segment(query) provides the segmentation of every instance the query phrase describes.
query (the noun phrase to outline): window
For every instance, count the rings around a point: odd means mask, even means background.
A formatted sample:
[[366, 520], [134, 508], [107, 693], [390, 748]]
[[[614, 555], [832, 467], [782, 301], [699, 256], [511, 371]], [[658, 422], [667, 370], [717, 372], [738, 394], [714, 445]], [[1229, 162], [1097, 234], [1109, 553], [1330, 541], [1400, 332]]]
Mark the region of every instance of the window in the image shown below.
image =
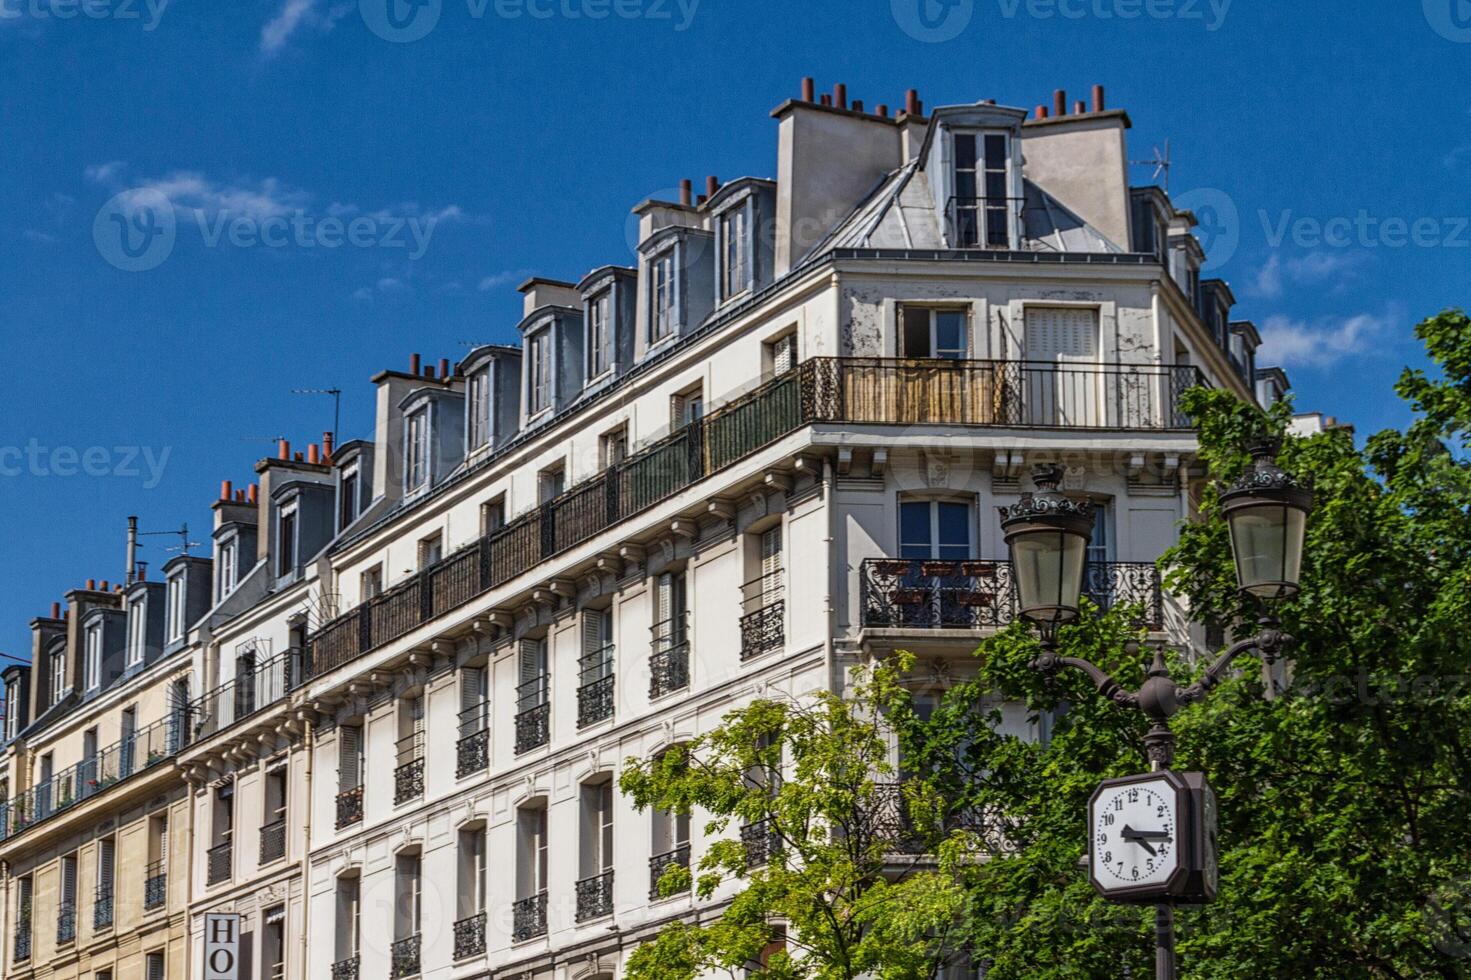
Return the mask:
[[440, 561], [443, 556], [443, 539], [442, 532], [436, 532], [420, 540], [418, 544], [418, 567], [422, 570]]
[[1110, 508], [1107, 502], [1095, 501], [1094, 514], [1094, 524], [1087, 554], [1089, 564], [1104, 564], [1111, 561], [1112, 543], [1110, 530], [1111, 520]]
[[186, 573], [181, 573], [168, 579], [168, 640], [172, 642], [180, 640], [184, 636], [187, 618], [186, 601]]
[[481, 529], [482, 536], [487, 535], [504, 528], [507, 522], [507, 507], [505, 494], [503, 493], [482, 504], [480, 509]]
[[363, 601], [376, 597], [383, 592], [383, 572], [382, 565], [378, 564], [361, 573], [360, 582], [361, 597]]
[[720, 219], [721, 300], [729, 300], [748, 291], [752, 287], [750, 256], [751, 247], [750, 226], [750, 204], [748, 202], [725, 213]]
[[521, 807], [518, 814], [517, 896], [521, 899], [537, 896], [547, 890], [548, 870], [548, 853], [547, 810], [543, 804]]
[[771, 375], [778, 377], [792, 370], [797, 365], [797, 334], [792, 332], [766, 344], [766, 364], [769, 368]]
[[296, 535], [297, 517], [296, 504], [281, 507], [278, 522], [277, 546], [278, 550], [278, 576], [286, 576], [295, 572], [297, 549]]
[[364, 764], [363, 729], [359, 726], [343, 726], [339, 731], [339, 793], [345, 793], [361, 788]]
[[649, 342], [653, 344], [667, 338], [673, 334], [676, 314], [675, 251], [671, 248], [651, 261], [651, 316]]
[[461, 739], [476, 735], [486, 730], [489, 722], [488, 683], [488, 673], [486, 667], [465, 667], [461, 669], [459, 686], [460, 696], [459, 730]]
[[581, 840], [580, 857], [581, 879], [588, 879], [613, 870], [614, 846], [614, 788], [611, 778], [598, 782], [584, 784], [581, 789]]
[[703, 390], [702, 385], [695, 385], [671, 398], [671, 429], [680, 429], [700, 419], [704, 413]]
[[238, 565], [239, 542], [238, 538], [232, 537], [222, 543], [219, 550], [219, 562], [217, 592], [219, 599], [223, 599], [233, 591], [236, 585], [236, 576]]
[[232, 783], [227, 783], [215, 790], [212, 811], [212, 840], [214, 848], [230, 844], [233, 834], [233, 806], [234, 788]]
[[589, 300], [587, 307], [587, 342], [588, 348], [587, 376], [589, 380], [596, 379], [610, 369], [612, 361], [612, 333], [611, 324], [612, 294], [610, 289]]
[[628, 454], [628, 431], [626, 424], [604, 434], [600, 438], [600, 468], [606, 469], [616, 465], [626, 459]]
[[[30, 958], [32, 940], [31, 931], [33, 907], [33, 879], [29, 876], [19, 878], [17, 882], [16, 937], [16, 946], [14, 959], [18, 961]], [[21, 955], [22, 947], [26, 955]]]
[[146, 961], [145, 980], [165, 980], [165, 954], [161, 951], [146, 954]]
[[285, 857], [285, 824], [287, 820], [288, 790], [288, 767], [282, 764], [268, 772], [265, 779], [263, 797], [263, 825], [261, 833], [261, 864]]
[[964, 560], [971, 558], [971, 509], [969, 503], [953, 501], [928, 500], [924, 501], [903, 501], [900, 505], [900, 557], [906, 559]]
[[551, 378], [552, 374], [551, 357], [551, 334], [549, 328], [527, 338], [528, 404], [528, 415], [535, 415], [551, 407]]
[[344, 471], [341, 477], [338, 522], [339, 530], [347, 527], [358, 517], [359, 497], [359, 474], [357, 468], [353, 468]]
[[69, 942], [75, 939], [76, 933], [77, 860], [76, 853], [62, 857], [60, 864], [57, 935], [58, 942]]
[[96, 727], [86, 729], [83, 733], [83, 742], [82, 763], [80, 775], [82, 783], [81, 789], [82, 793], [96, 788], [99, 775], [97, 764], [99, 743], [99, 733]]
[[116, 843], [114, 837], [106, 837], [99, 842], [97, 868], [97, 883], [95, 896], [94, 925], [98, 926], [111, 925], [114, 915], [114, 885], [116, 858]]
[[286, 923], [285, 906], [279, 905], [266, 910], [263, 917], [263, 932], [261, 940], [261, 980], [283, 980], [285, 973], [286, 944], [285, 929]]
[[466, 430], [467, 450], [471, 452], [489, 445], [490, 439], [490, 372], [488, 367], [471, 374], [467, 381], [466, 418]]
[[1026, 360], [1037, 362], [1096, 361], [1098, 357], [1099, 339], [1098, 310], [1090, 308], [1033, 307], [1026, 310], [1025, 332]]
[[335, 961], [342, 962], [357, 958], [360, 948], [360, 879], [355, 875], [338, 877], [336, 889], [336, 916]]
[[396, 895], [394, 937], [397, 942], [420, 934], [422, 894], [421, 867], [420, 856], [416, 853], [398, 855], [396, 862]]
[[461, 830], [459, 834], [459, 857], [457, 903], [457, 920], [465, 920], [486, 910], [486, 833], [484, 827]]
[[960, 360], [968, 357], [968, 313], [963, 310], [945, 310], [906, 306], [901, 309], [902, 327], [902, 356], [909, 358], [933, 358]]
[[17, 734], [20, 718], [21, 707], [19, 676], [13, 678], [11, 682], [6, 684], [6, 710], [4, 722], [4, 736], [7, 741], [13, 739]]
[[411, 413], [405, 420], [405, 464], [404, 489], [407, 494], [421, 489], [427, 484], [429, 477], [428, 469], [430, 430], [429, 408], [426, 406]]
[[103, 631], [101, 623], [95, 623], [87, 628], [85, 640], [85, 691], [96, 691], [101, 685], [101, 672]]
[[957, 133], [954, 137], [954, 194], [952, 204], [953, 233], [956, 247], [1010, 248], [1012, 224], [1009, 196], [1009, 141], [1005, 134]]
[[128, 643], [126, 663], [130, 667], [135, 666], [144, 660], [146, 649], [147, 602], [146, 597], [140, 597], [129, 605], [128, 628]]
[[65, 649], [53, 652], [50, 660], [52, 705], [59, 703], [65, 695], [67, 682], [66, 671], [66, 660]]
[[564, 462], [559, 462], [541, 471], [538, 475], [538, 490], [539, 502], [544, 504], [559, 496], [566, 490], [566, 468]]

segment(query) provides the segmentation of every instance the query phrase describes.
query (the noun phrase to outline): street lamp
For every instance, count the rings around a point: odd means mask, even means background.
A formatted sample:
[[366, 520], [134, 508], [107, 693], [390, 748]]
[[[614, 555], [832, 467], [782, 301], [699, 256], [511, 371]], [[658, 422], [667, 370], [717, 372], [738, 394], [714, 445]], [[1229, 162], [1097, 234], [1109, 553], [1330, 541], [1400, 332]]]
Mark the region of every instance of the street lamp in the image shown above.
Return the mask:
[[[1145, 684], [1131, 692], [1091, 662], [1057, 654], [1056, 628], [1078, 619], [1092, 519], [1092, 503], [1059, 492], [1063, 468], [1050, 464], [1033, 468], [1038, 491], [1001, 510], [1001, 524], [1009, 549], [1023, 617], [1039, 629], [1043, 650], [1031, 666], [1051, 678], [1066, 666], [1087, 674], [1101, 694], [1121, 708], [1142, 712], [1152, 723], [1144, 744], [1152, 765], [1150, 774], [1103, 781], [1089, 803], [1089, 869], [1094, 887], [1111, 902], [1156, 905], [1156, 975], [1159, 980], [1175, 980], [1174, 905], [1210, 902], [1216, 891], [1215, 797], [1203, 773], [1172, 773], [1175, 741], [1168, 722], [1185, 705], [1203, 699], [1219, 684], [1237, 658], [1253, 651], [1274, 662], [1291, 640], [1272, 613], [1272, 604], [1299, 591], [1306, 522], [1313, 496], [1275, 463], [1276, 443], [1263, 443], [1252, 448], [1253, 461], [1247, 471], [1222, 495], [1241, 593], [1253, 597], [1264, 610], [1255, 635], [1233, 644], [1192, 684], [1183, 687], [1170, 679], [1161, 645], [1155, 648]], [[1124, 652], [1137, 655], [1140, 644], [1130, 641]]]

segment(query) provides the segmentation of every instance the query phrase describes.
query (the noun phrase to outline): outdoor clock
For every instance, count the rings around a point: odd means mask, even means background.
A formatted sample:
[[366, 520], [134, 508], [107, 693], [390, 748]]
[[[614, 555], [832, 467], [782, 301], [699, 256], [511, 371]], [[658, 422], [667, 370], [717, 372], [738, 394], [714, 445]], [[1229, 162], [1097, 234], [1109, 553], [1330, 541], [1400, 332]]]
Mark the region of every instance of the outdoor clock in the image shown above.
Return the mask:
[[1206, 902], [1215, 897], [1217, 880], [1214, 795], [1202, 774], [1164, 771], [1104, 781], [1091, 798], [1088, 810], [1090, 877], [1096, 889], [1107, 899], [1123, 903]]

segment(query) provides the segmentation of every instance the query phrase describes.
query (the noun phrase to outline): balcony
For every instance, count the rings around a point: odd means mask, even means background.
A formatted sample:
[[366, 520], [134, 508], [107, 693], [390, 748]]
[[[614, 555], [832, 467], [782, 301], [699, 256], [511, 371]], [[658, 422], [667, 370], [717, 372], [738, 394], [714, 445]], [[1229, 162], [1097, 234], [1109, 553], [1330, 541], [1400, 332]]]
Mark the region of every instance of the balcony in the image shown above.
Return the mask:
[[455, 923], [453, 928], [454, 946], [454, 960], [458, 961], [484, 955], [487, 949], [486, 938], [486, 926], [487, 916], [484, 911]]
[[335, 962], [331, 968], [331, 980], [359, 980], [361, 956], [354, 956]]
[[546, 745], [550, 738], [550, 705], [549, 701], [550, 675], [543, 674], [520, 685], [517, 690], [518, 713], [515, 717], [515, 754], [520, 755]]
[[777, 569], [747, 583], [742, 587], [743, 613], [739, 623], [741, 638], [741, 661], [745, 662], [770, 652], [781, 650], [785, 644], [784, 630], [785, 608], [782, 569]]
[[75, 904], [69, 901], [59, 903], [57, 913], [57, 930], [56, 935], [58, 944], [67, 944], [75, 941], [77, 928]]
[[364, 790], [362, 786], [354, 788], [339, 793], [336, 799], [336, 819], [335, 826], [338, 831], [347, 827], [361, 822], [363, 818], [363, 798]]
[[781, 850], [782, 840], [771, 819], [767, 818], [745, 826], [741, 827], [741, 838], [745, 853], [745, 859], [747, 870], [766, 866]]
[[0, 840], [13, 837], [102, 793], [119, 783], [152, 769], [176, 754], [187, 731], [182, 712], [172, 718], [162, 719], [103, 749], [87, 759], [20, 794], [0, 806]]
[[[860, 570], [862, 625], [866, 628], [925, 630], [1002, 628], [1014, 622], [1020, 613], [1010, 562], [1003, 560], [946, 561], [914, 559], [869, 559], [862, 562]], [[1102, 611], [1121, 604], [1137, 604], [1142, 610], [1142, 625], [1160, 629], [1163, 617], [1162, 583], [1158, 567], [1149, 563], [1092, 562], [1086, 568], [1085, 593]]]
[[227, 880], [231, 877], [233, 857], [233, 842], [226, 841], [211, 848], [207, 851], [206, 884], [211, 886]]
[[513, 905], [513, 942], [523, 943], [547, 934], [547, 917], [548, 895], [545, 890], [536, 895], [517, 900]]
[[193, 726], [192, 741], [196, 743], [214, 736], [284, 700], [302, 681], [302, 652], [294, 648], [283, 654], [263, 660], [240, 675], [191, 702], [188, 712]]
[[416, 976], [421, 972], [422, 934], [417, 934], [392, 943], [390, 959], [390, 979], [395, 980]]
[[165, 863], [161, 861], [156, 861], [146, 866], [144, 876], [144, 910], [151, 910], [159, 908], [165, 904], [167, 895], [167, 875]]
[[613, 716], [615, 705], [614, 646], [610, 644], [585, 655], [579, 659], [580, 683], [578, 691], [578, 728], [585, 728]]
[[652, 651], [650, 659], [650, 699], [656, 699], [688, 687], [690, 682], [690, 649], [688, 625], [688, 611], [656, 624], [652, 628]]
[[[690, 845], [686, 843], [664, 853], [653, 856], [650, 860], [650, 900], [657, 900], [665, 896], [662, 891], [660, 885], [663, 875], [672, 867], [677, 866], [689, 869], [691, 853]], [[676, 894], [688, 891], [688, 885], [684, 885]]]
[[31, 958], [32, 948], [31, 910], [29, 905], [23, 905], [20, 910], [16, 921], [13, 958], [15, 962], [22, 962], [27, 961]]
[[284, 819], [267, 824], [260, 829], [259, 864], [263, 866], [284, 858], [286, 853], [286, 823]]
[[488, 770], [489, 761], [489, 702], [482, 702], [461, 712], [459, 716], [459, 738], [457, 744], [456, 779]]
[[98, 887], [94, 895], [93, 918], [93, 930], [98, 930], [111, 927], [114, 921], [114, 899], [112, 886], [109, 884]]
[[576, 921], [579, 923], [608, 916], [613, 913], [613, 886], [614, 874], [611, 869], [579, 881], [575, 884], [576, 912]]
[[1180, 395], [1204, 381], [1196, 367], [1153, 364], [1062, 364], [1041, 362], [872, 358], [815, 358], [715, 410], [418, 573], [400, 585], [335, 618], [312, 635], [303, 669], [309, 678], [329, 673], [498, 587], [664, 501], [807, 425], [829, 423], [1167, 431], [1189, 431], [1192, 423], [1179, 408]]
[[398, 741], [397, 748], [398, 763], [394, 776], [395, 791], [394, 798], [394, 806], [422, 798], [424, 794], [424, 776], [425, 764], [424, 753], [425, 735], [423, 731], [416, 731]]
[[1003, 823], [973, 809], [961, 809], [938, 815], [935, 826], [928, 828], [917, 826], [902, 783], [875, 783], [875, 793], [870, 806], [865, 813], [867, 829], [872, 838], [884, 844], [886, 853], [911, 857], [927, 854], [931, 849], [931, 838], [943, 836], [953, 831], [962, 830], [978, 835], [997, 851], [1011, 850]]

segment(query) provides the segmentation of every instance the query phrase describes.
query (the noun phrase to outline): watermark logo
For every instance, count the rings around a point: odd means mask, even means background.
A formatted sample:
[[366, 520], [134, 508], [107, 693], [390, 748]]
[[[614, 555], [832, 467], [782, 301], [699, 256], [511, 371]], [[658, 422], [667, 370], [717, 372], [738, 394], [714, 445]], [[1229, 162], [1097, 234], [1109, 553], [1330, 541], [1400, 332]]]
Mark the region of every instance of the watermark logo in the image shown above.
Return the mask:
[[1432, 28], [1445, 39], [1458, 43], [1471, 43], [1471, 0], [1423, 0], [1423, 7], [1426, 18]]
[[891, 11], [896, 22], [905, 33], [916, 40], [926, 43], [941, 43], [950, 41], [961, 35], [971, 23], [974, 13], [974, 0], [891, 0]]
[[1217, 32], [1224, 24], [1233, 0], [997, 0], [1003, 17], [1009, 21], [1023, 14], [1036, 20], [1064, 19], [1068, 20], [1131, 21], [1142, 19], [1195, 22], [1204, 26], [1207, 32]]
[[1194, 231], [1205, 253], [1205, 260], [1201, 272], [1210, 271], [1221, 267], [1228, 263], [1239, 247], [1241, 238], [1240, 213], [1233, 199], [1223, 191], [1215, 188], [1199, 188], [1174, 197], [1173, 203], [1177, 210], [1185, 210], [1193, 213], [1197, 221]]
[[0, 478], [28, 477], [42, 479], [75, 477], [141, 479], [143, 489], [152, 490], [161, 483], [171, 452], [171, 447], [123, 446], [46, 446], [33, 436], [25, 445], [0, 445]]
[[1354, 216], [1340, 215], [1324, 218], [1297, 214], [1290, 209], [1273, 216], [1263, 209], [1258, 214], [1268, 246], [1275, 249], [1289, 242], [1301, 249], [1331, 248], [1335, 249], [1466, 248], [1471, 247], [1471, 216], [1430, 217], [1379, 216], [1361, 208]]
[[1454, 959], [1471, 959], [1471, 881], [1463, 879], [1444, 884], [1431, 895], [1425, 907], [1424, 918], [1431, 943], [1438, 952]]
[[170, 0], [0, 0], [0, 21], [26, 19], [37, 21], [50, 20], [70, 20], [81, 18], [92, 20], [141, 21], [144, 32], [151, 32], [157, 28]]
[[168, 197], [156, 189], [145, 188], [120, 193], [111, 198], [97, 214], [93, 229], [94, 242], [101, 256], [111, 265], [125, 272], [143, 272], [158, 268], [173, 251], [177, 235], [177, 226], [174, 208]]
[[393, 43], [411, 43], [424, 38], [436, 27], [441, 17], [443, 0], [360, 0], [359, 7], [362, 18], [369, 29], [380, 38]]

